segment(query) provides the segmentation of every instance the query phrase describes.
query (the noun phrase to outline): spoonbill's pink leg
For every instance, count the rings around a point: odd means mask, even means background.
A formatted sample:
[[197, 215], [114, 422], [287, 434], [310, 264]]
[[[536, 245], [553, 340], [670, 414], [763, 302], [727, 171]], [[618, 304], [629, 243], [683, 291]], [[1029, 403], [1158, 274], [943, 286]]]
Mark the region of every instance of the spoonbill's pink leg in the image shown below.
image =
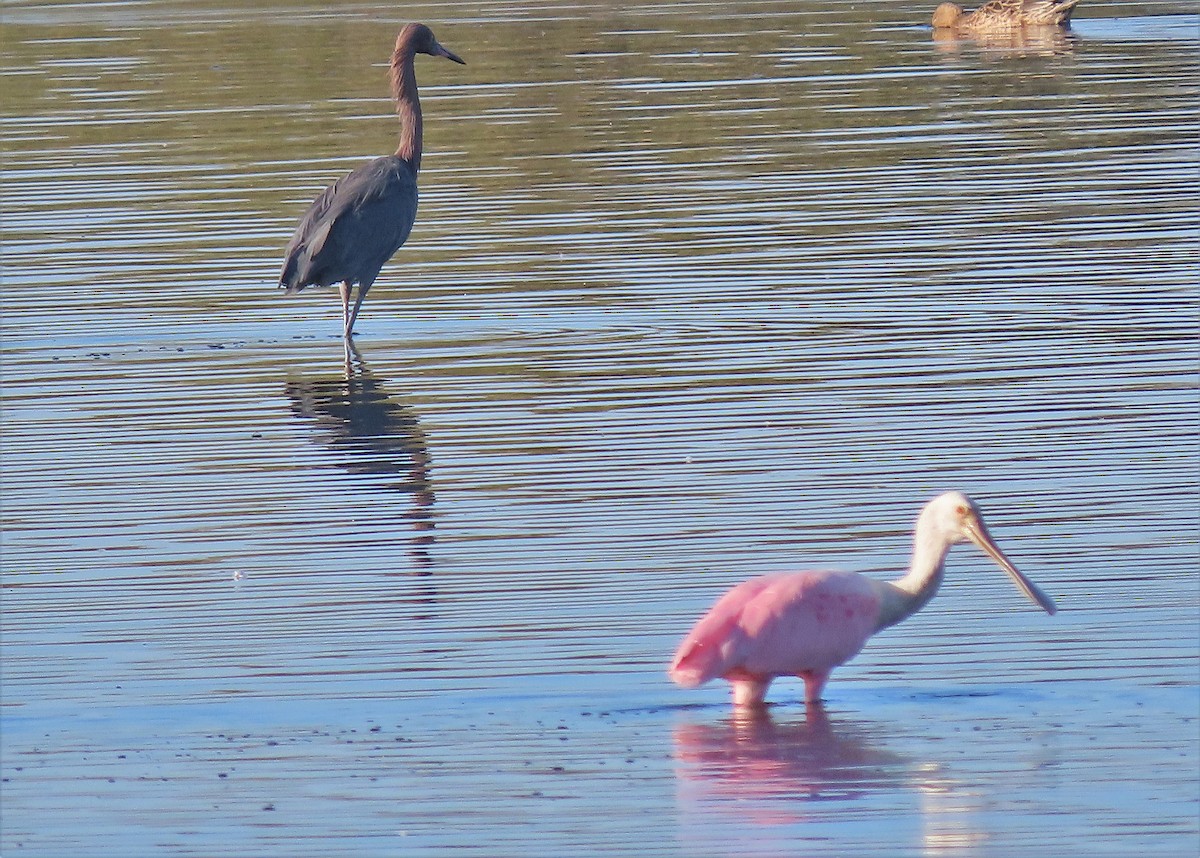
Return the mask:
[[805, 703], [820, 703], [823, 689], [830, 676], [830, 671], [809, 670], [800, 672], [798, 676], [805, 682]]
[[740, 678], [730, 680], [733, 694], [733, 706], [738, 707], [762, 707], [764, 703], [764, 697], [773, 678], [758, 679]]

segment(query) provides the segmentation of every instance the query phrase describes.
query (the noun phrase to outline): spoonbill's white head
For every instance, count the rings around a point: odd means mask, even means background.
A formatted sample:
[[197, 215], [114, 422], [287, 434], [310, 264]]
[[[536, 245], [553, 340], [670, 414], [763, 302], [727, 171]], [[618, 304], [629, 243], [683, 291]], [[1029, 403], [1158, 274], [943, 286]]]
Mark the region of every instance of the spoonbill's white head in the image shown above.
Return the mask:
[[978, 509], [970, 498], [958, 491], [950, 491], [938, 496], [926, 504], [918, 518], [916, 529], [916, 538], [935, 541], [946, 547], [967, 542], [973, 543], [991, 557], [1029, 599], [1052, 615], [1056, 613], [1056, 606], [1052, 599], [1015, 567], [994, 542], [985, 525]]

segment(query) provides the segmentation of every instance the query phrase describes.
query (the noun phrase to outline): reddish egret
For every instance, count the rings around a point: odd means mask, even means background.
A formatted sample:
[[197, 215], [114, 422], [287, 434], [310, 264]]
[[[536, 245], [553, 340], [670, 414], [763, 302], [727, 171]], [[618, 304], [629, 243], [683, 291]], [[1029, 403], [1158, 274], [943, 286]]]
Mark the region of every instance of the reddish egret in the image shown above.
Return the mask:
[[947, 492], [930, 501], [920, 513], [915, 527], [913, 556], [908, 574], [890, 583], [852, 573], [808, 572], [764, 576], [745, 581], [726, 592], [694, 627], [680, 645], [668, 672], [678, 685], [692, 688], [719, 676], [731, 683], [735, 706], [761, 706], [771, 681], [777, 676], [798, 676], [805, 681], [806, 702], [817, 703], [832, 669], [854, 657], [873, 634], [897, 623], [921, 609], [935, 594], [942, 580], [945, 556], [952, 545], [970, 541], [987, 553], [1029, 598], [1051, 615], [1057, 611], [1052, 600], [1012, 565], [991, 538], [974, 503], [961, 492]]
[[[372, 160], [329, 187], [309, 206], [287, 248], [279, 285], [291, 294], [311, 285], [324, 286], [340, 283], [345, 339], [349, 339], [362, 302], [381, 269], [406, 240], [413, 225], [417, 209], [417, 179], [422, 151], [422, 117], [413, 63], [415, 53], [439, 56], [463, 65], [465, 61], [438, 43], [430, 29], [421, 23], [406, 24], [397, 37], [390, 67], [392, 93], [401, 127], [398, 147], [394, 155]], [[349, 303], [352, 284], [359, 284], [352, 310]]]
[[944, 2], [939, 5], [933, 14], [932, 25], [935, 29], [952, 28], [964, 31], [995, 31], [1018, 30], [1027, 26], [1068, 26], [1072, 11], [1080, 0], [989, 0], [972, 13], [965, 13], [964, 9], [956, 3]]

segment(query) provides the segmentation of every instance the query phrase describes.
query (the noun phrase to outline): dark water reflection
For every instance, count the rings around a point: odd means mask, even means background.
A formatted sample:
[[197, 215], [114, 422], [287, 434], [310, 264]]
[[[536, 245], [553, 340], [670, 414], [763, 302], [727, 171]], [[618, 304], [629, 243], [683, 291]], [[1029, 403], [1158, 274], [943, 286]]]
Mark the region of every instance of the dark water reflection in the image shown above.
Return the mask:
[[[377, 485], [411, 499], [411, 507], [405, 517], [413, 534], [410, 539], [410, 554], [417, 566], [415, 574], [427, 574], [431, 560], [429, 548], [434, 542], [434, 494], [430, 474], [430, 455], [427, 442], [415, 412], [386, 392], [381, 382], [368, 368], [356, 345], [347, 345], [344, 374], [335, 378], [295, 376], [286, 381], [285, 391], [296, 417], [311, 423], [321, 441], [335, 456], [335, 462], [351, 476], [369, 478], [356, 483], [360, 486]], [[375, 515], [376, 526], [400, 531], [386, 515]]]

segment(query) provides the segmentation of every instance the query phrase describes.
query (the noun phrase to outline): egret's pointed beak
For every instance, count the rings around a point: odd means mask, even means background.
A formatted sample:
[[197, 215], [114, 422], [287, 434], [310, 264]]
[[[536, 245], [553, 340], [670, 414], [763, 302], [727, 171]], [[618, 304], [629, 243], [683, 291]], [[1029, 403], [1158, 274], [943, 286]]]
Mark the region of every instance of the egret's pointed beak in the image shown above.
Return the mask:
[[1053, 600], [1013, 565], [994, 542], [982, 522], [972, 516], [973, 520], [966, 525], [965, 531], [969, 539], [992, 558], [1009, 576], [1025, 596], [1045, 610], [1049, 615], [1054, 615], [1057, 609]]
[[440, 44], [435, 42], [431, 55], [443, 57], [459, 64], [465, 64], [465, 61], [457, 55]]

